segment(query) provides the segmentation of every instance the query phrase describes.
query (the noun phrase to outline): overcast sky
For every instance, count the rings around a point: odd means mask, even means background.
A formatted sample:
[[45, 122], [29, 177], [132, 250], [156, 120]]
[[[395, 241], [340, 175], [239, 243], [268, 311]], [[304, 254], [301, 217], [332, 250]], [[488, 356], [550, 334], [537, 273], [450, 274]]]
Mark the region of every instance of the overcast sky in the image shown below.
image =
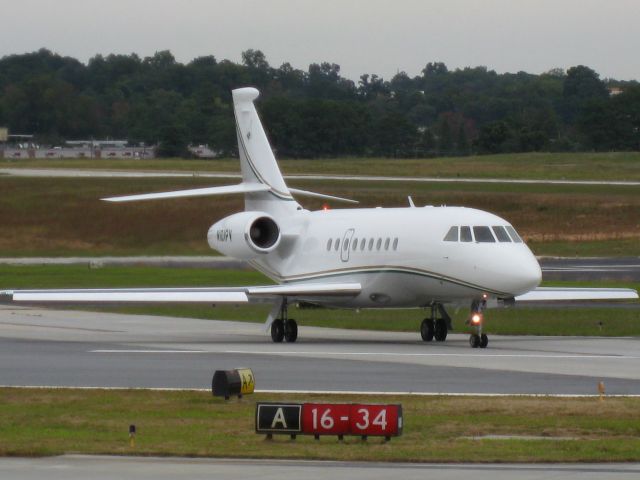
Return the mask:
[[168, 48], [183, 63], [203, 54], [239, 62], [242, 51], [251, 48], [263, 50], [271, 66], [277, 67], [286, 61], [305, 71], [312, 62], [328, 61], [339, 64], [343, 75], [354, 80], [364, 73], [376, 73], [388, 79], [400, 70], [414, 77], [430, 61], [443, 61], [450, 68], [483, 65], [497, 71], [541, 73], [555, 67], [567, 68], [579, 64], [589, 65], [604, 77], [640, 80], [640, 0], [265, 0], [0, 0], [0, 56], [33, 51], [44, 47], [63, 55], [73, 56], [84, 62], [97, 53], [136, 53], [143, 57]]

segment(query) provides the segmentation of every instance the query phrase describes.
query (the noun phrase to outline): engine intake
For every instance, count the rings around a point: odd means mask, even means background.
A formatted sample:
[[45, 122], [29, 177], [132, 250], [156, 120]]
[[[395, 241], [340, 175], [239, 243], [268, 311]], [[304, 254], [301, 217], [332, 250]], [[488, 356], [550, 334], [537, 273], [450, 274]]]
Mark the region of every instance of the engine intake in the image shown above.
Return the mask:
[[244, 260], [249, 260], [255, 258], [259, 255], [269, 253], [278, 247], [281, 237], [280, 229], [276, 221], [269, 215], [263, 212], [241, 212], [222, 219], [210, 228], [208, 234], [208, 243], [214, 249], [225, 255]]
[[264, 250], [265, 249], [269, 249], [275, 245], [279, 241], [280, 235], [280, 230], [277, 224], [271, 217], [264, 216], [254, 220], [249, 227], [249, 239], [254, 246]]

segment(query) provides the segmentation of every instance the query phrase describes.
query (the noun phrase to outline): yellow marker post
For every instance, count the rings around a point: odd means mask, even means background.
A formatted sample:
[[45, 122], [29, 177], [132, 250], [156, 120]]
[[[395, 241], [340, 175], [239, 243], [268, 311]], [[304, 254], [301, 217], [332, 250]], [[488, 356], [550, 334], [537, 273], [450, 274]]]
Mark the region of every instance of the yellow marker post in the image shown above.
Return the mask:
[[604, 382], [600, 381], [598, 384], [598, 389], [599, 395], [600, 393], [599, 399], [601, 402], [604, 401], [605, 391], [605, 387]]
[[130, 447], [133, 448], [135, 447], [135, 442], [136, 428], [133, 424], [129, 426], [129, 431]]
[[255, 378], [253, 374], [251, 369], [238, 369], [237, 371], [240, 377], [241, 383], [241, 395], [249, 394], [253, 394], [255, 387]]

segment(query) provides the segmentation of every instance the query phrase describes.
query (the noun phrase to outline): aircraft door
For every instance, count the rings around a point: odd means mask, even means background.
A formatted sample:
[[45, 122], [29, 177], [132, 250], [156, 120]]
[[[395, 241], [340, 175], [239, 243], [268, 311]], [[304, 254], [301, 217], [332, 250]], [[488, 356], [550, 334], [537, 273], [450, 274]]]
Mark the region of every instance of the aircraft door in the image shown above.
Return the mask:
[[348, 229], [345, 233], [342, 241], [341, 254], [341, 260], [346, 263], [349, 259], [349, 255], [351, 248], [351, 244], [352, 238], [354, 234], [354, 229]]

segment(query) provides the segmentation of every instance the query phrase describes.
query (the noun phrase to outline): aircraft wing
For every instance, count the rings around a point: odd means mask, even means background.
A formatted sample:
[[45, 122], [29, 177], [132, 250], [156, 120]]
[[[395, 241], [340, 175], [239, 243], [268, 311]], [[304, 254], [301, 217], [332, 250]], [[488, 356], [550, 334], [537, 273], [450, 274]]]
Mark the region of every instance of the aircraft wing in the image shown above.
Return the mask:
[[212, 303], [216, 304], [223, 303], [239, 304], [255, 301], [275, 299], [286, 297], [317, 297], [354, 296], [360, 293], [361, 287], [360, 283], [314, 283], [312, 284], [292, 284], [261, 286], [227, 287], [220, 288], [212, 287], [188, 288], [138, 288], [116, 289], [71, 289], [49, 290], [16, 290], [0, 291], [0, 300], [27, 303], [33, 302], [54, 303]]
[[587, 288], [555, 287], [539, 287], [527, 293], [516, 297], [515, 298], [516, 303], [523, 302], [532, 302], [543, 301], [547, 302], [558, 301], [613, 300], [631, 300], [639, 298], [636, 290], [621, 288]]

